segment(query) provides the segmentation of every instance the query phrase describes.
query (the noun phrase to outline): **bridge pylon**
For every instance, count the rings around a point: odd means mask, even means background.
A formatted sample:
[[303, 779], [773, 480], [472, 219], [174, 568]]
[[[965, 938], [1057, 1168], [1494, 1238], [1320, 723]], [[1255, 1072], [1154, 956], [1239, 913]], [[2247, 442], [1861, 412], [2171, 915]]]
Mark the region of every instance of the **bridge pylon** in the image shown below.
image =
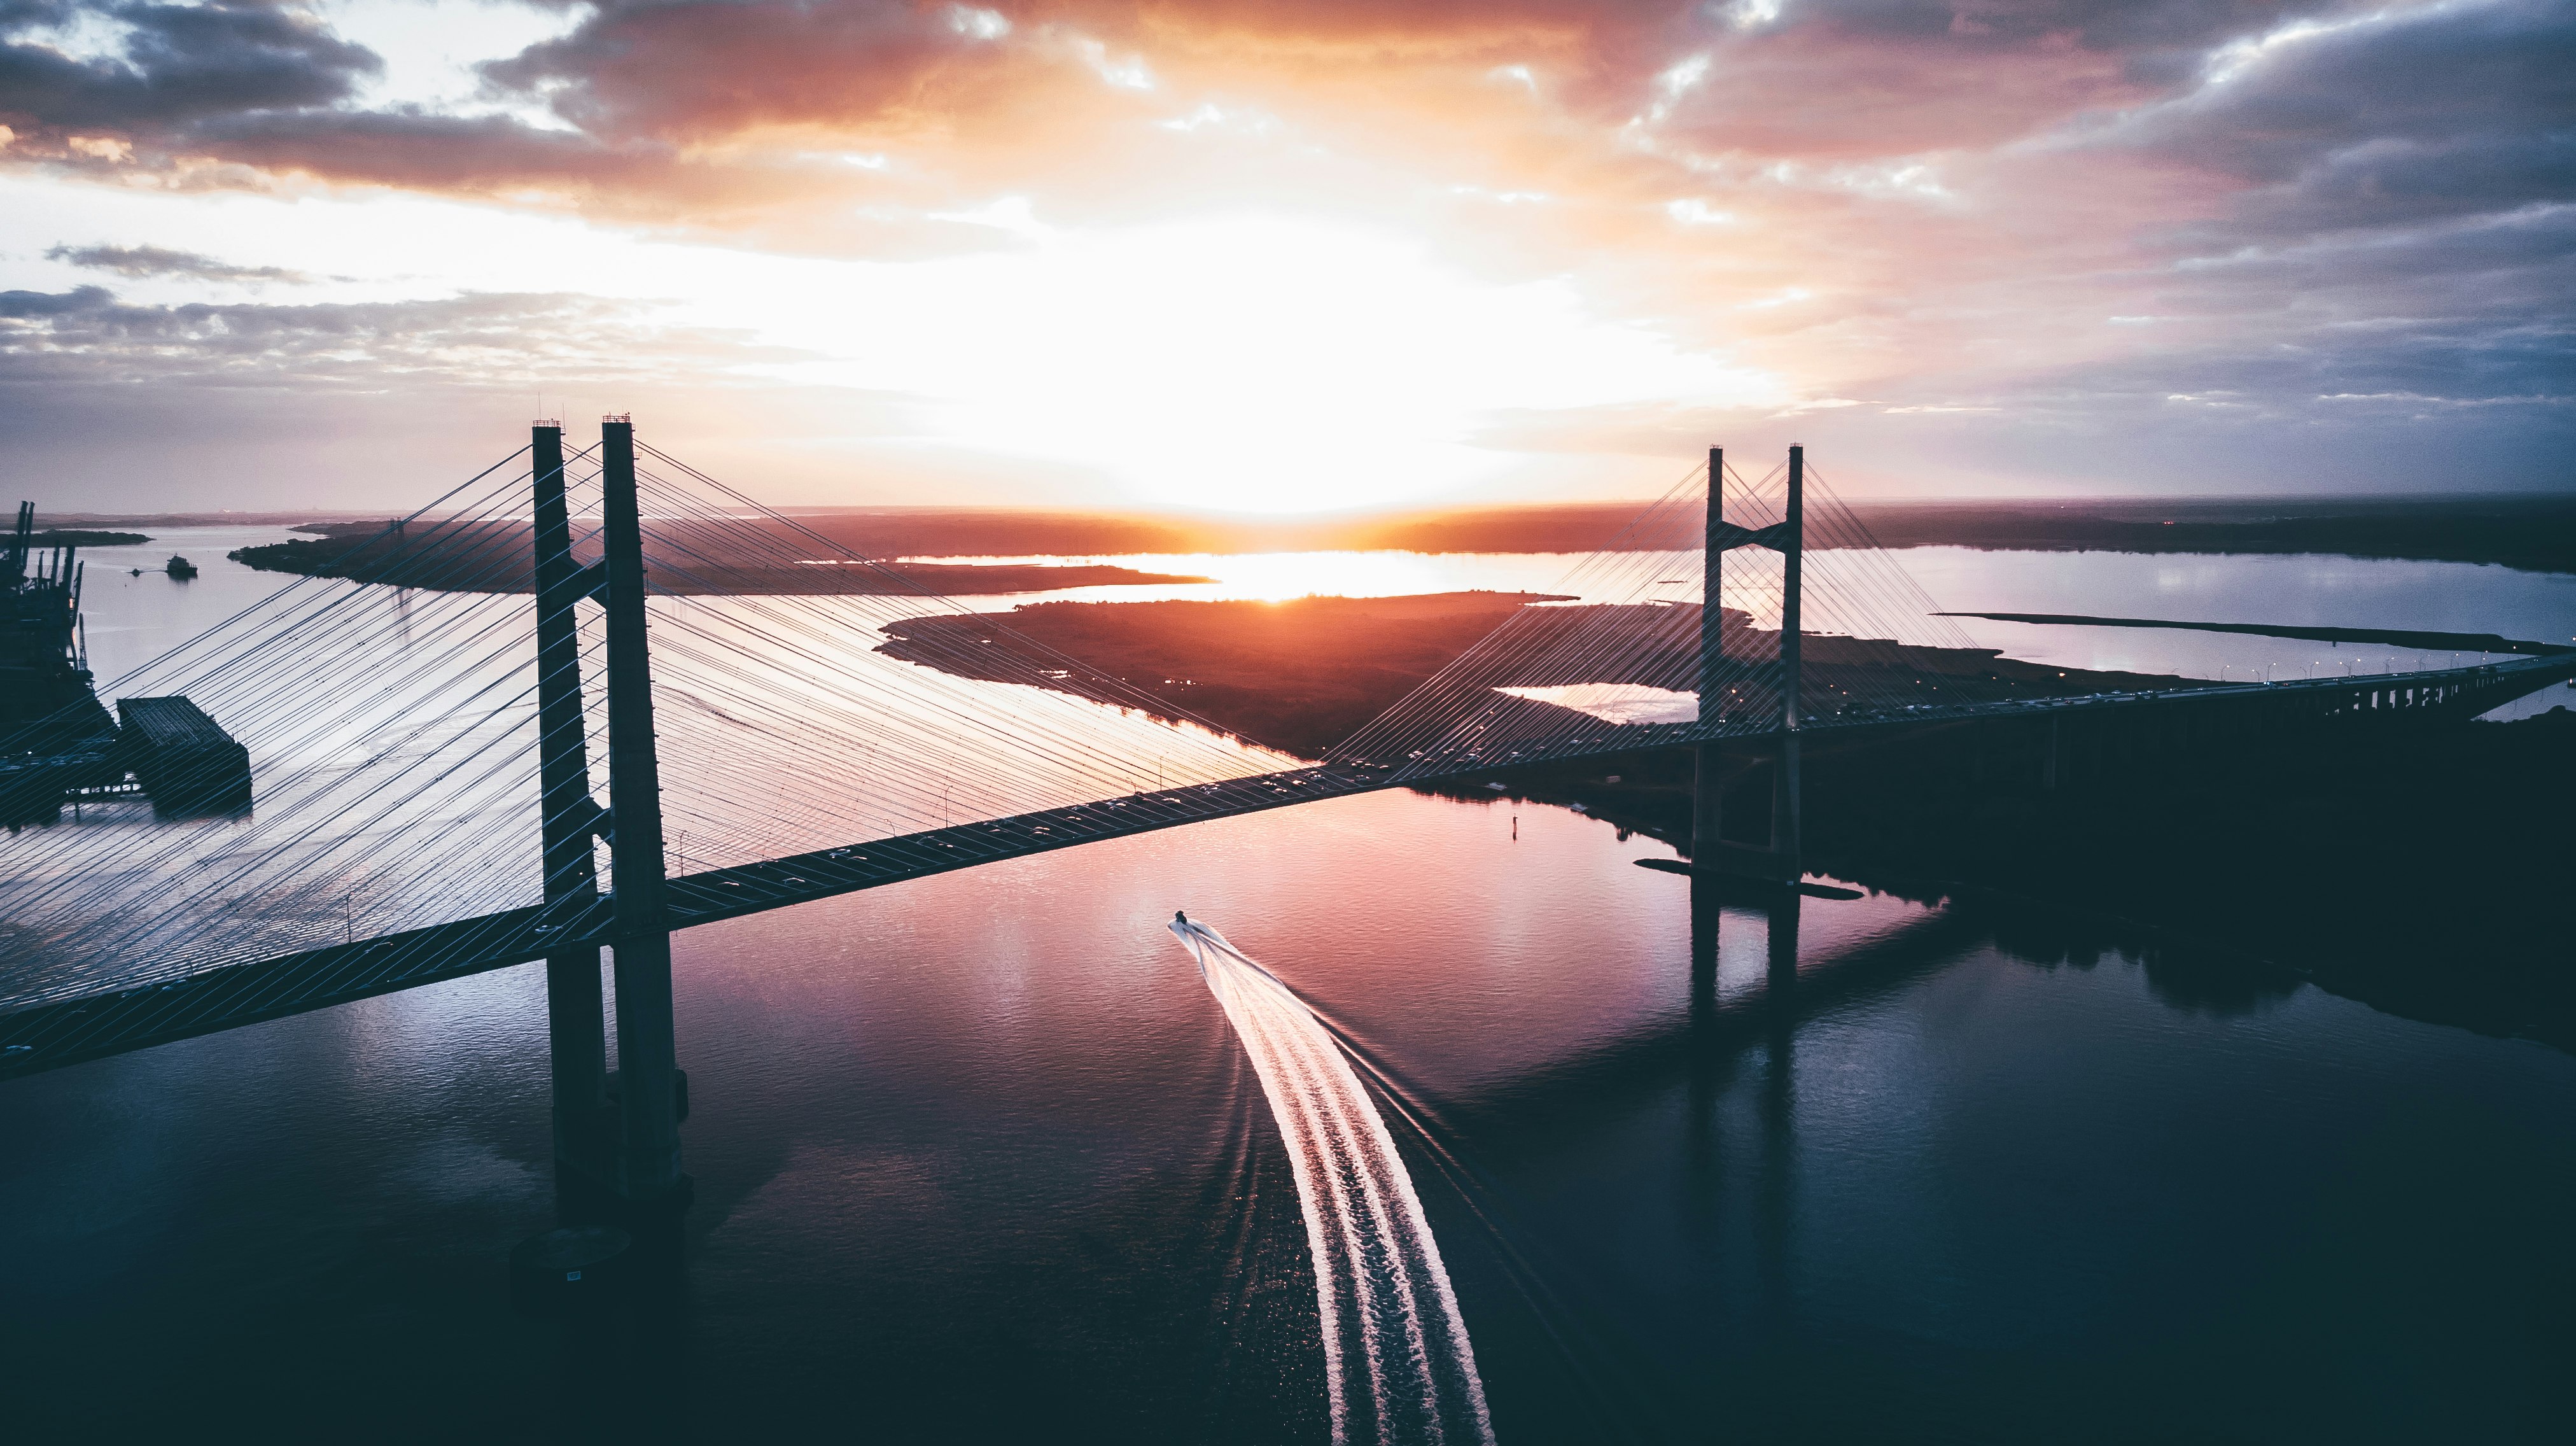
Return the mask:
[[1696, 745], [1691, 857], [1694, 867], [1794, 882], [1803, 874], [1799, 737], [1801, 679], [1804, 447], [1793, 444], [1788, 453], [1785, 516], [1780, 523], [1753, 530], [1724, 520], [1723, 448], [1710, 448], [1704, 541], [1699, 720], [1714, 725], [1725, 700], [1718, 680], [1726, 675], [1722, 598], [1724, 553], [1749, 545], [1771, 547], [1783, 557], [1783, 596], [1778, 665], [1781, 714], [1776, 740], [1766, 842], [1753, 846], [1723, 837], [1723, 801], [1729, 774], [1726, 745], [1711, 740]]
[[[571, 549], [560, 422], [541, 422], [532, 427], [534, 578], [536, 609], [543, 900], [560, 920], [587, 914], [598, 898], [593, 842], [600, 821], [588, 770], [576, 604], [588, 591]], [[570, 946], [546, 956], [555, 1149], [558, 1170], [602, 1186], [611, 1183], [616, 1122], [607, 1115], [604, 1010], [599, 946]]]
[[676, 1060], [667, 885], [650, 675], [644, 576], [632, 420], [622, 414], [604, 420], [602, 443], [602, 527], [611, 796], [612, 942], [619, 1065], [617, 1087], [620, 1128], [614, 1175], [616, 1193], [631, 1208], [686, 1204], [689, 1182], [682, 1172], [678, 1126], [680, 1083]]

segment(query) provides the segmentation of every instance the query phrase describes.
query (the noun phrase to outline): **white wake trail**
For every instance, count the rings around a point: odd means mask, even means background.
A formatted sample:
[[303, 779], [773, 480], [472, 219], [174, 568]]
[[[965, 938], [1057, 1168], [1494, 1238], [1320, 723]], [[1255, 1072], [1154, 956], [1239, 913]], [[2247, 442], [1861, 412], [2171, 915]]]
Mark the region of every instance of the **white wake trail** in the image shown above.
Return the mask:
[[1449, 1278], [1414, 1187], [1380, 1115], [1335, 1040], [1295, 994], [1211, 927], [1178, 916], [1169, 926], [1193, 956], [1247, 1052], [1289, 1151], [1316, 1274], [1333, 1440], [1494, 1442], [1484, 1392]]

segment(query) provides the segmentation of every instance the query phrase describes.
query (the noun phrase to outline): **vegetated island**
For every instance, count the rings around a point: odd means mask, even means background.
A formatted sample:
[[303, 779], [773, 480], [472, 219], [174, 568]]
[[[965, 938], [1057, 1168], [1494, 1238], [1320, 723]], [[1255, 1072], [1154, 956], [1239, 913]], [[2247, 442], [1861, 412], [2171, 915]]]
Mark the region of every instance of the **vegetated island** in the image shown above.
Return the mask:
[[2576, 572], [2576, 496], [2537, 497], [2090, 500], [2053, 502], [1879, 503], [1858, 505], [1854, 511], [1878, 542], [1889, 547], [1952, 545], [1994, 550], [2247, 554], [2326, 554], [2375, 559], [2467, 562], [2549, 572]]
[[[782, 524], [743, 519], [718, 528], [694, 524], [660, 525], [645, 540], [645, 568], [655, 587], [672, 593], [706, 595], [993, 595], [1100, 586], [1197, 584], [1214, 581], [1203, 576], [1157, 573], [1104, 564], [972, 564], [859, 561]], [[424, 520], [404, 526], [389, 522], [312, 524], [306, 528], [324, 536], [236, 549], [229, 557], [255, 569], [444, 591], [532, 592], [534, 584], [532, 528], [521, 522], [460, 523]], [[576, 547], [576, 562], [596, 561], [596, 548]]]
[[[1113, 678], [1171, 705], [1167, 717], [1202, 719], [1250, 740], [1315, 758], [1403, 697], [1525, 605], [1549, 599], [1538, 594], [1475, 591], [1382, 598], [1308, 597], [1279, 602], [1038, 603], [1006, 612], [917, 618], [888, 623], [880, 653], [987, 681], [1024, 681], [1033, 669], [1058, 690], [1117, 704], [1133, 701], [1102, 684]], [[1084, 666], [1066, 671], [1063, 657], [1079, 659]]]
[[41, 549], [64, 547], [86, 548], [141, 545], [153, 540], [146, 534], [122, 531], [58, 528], [31, 534], [30, 546]]
[[[1034, 673], [1059, 691], [1125, 705], [1138, 690], [1168, 704], [1170, 717], [1199, 719], [1258, 743], [1316, 758], [1395, 704], [1508, 621], [1526, 630], [1516, 651], [1534, 658], [1508, 674], [1475, 677], [1466, 687], [1480, 693], [1496, 687], [1631, 684], [1685, 695], [1697, 690], [1697, 605], [1525, 607], [1571, 601], [1548, 595], [1475, 591], [1374, 598], [1313, 596], [1284, 601], [1042, 602], [998, 613], [911, 617], [885, 625], [881, 653], [954, 673], [996, 681], [1025, 681]], [[1808, 716], [1828, 716], [1843, 702], [1908, 687], [1931, 699], [1944, 687], [1967, 685], [2032, 697], [2201, 686], [2177, 677], [2058, 669], [2001, 658], [1994, 650], [1907, 647], [1889, 641], [1808, 634], [1804, 640]], [[1547, 637], [1583, 629], [1631, 632], [1640, 642], [1611, 667], [1550, 664]], [[1777, 658], [1778, 635], [1726, 608], [1721, 635], [1728, 655], [1756, 666]], [[1777, 708], [1776, 697], [1758, 677], [1746, 682], [1742, 705], [1749, 714]], [[1562, 712], [1549, 702], [1521, 700], [1515, 709]]]

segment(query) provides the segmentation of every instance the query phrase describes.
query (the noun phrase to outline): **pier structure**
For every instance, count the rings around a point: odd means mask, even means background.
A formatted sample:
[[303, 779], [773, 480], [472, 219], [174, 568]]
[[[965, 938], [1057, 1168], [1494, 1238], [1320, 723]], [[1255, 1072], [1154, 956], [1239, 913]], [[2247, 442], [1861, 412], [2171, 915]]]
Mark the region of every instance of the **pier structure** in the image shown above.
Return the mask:
[[158, 813], [176, 815], [229, 811], [249, 806], [251, 790], [247, 751], [185, 696], [120, 698], [112, 717], [95, 694], [81, 612], [86, 566], [74, 544], [37, 547], [34, 505], [22, 500], [0, 552], [0, 823], [12, 827], [53, 822], [66, 802], [147, 795]]

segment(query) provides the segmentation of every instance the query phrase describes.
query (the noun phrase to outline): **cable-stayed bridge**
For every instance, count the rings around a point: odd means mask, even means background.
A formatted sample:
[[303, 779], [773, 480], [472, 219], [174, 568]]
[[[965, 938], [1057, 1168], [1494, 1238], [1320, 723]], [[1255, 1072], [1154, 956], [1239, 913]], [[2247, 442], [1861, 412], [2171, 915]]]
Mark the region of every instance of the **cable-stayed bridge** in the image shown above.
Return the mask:
[[[1671, 747], [1697, 749], [1703, 778], [1692, 854], [1701, 865], [1790, 880], [1801, 872], [1801, 754], [1931, 736], [1972, 737], [1971, 761], [2051, 786], [2141, 750], [2471, 716], [2576, 672], [2564, 653], [2404, 674], [2257, 684], [2070, 685], [1972, 646], [1793, 451], [1784, 465], [1749, 481], [1715, 453], [1558, 587], [1568, 600], [1526, 607], [1318, 762], [1249, 744], [1157, 695], [924, 590], [904, 568], [849, 551], [648, 445], [613, 417], [596, 445], [567, 456], [560, 427], [346, 554], [111, 685], [125, 697], [190, 697], [248, 748], [258, 801], [248, 813], [162, 818], [116, 803], [0, 841], [0, 1075], [31, 1072], [533, 960], [547, 960], [560, 1159], [637, 1203], [679, 1188], [678, 1083], [670, 1013], [669, 931], [960, 868], [1355, 792]], [[1720, 779], [1745, 758], [1761, 759], [1768, 787], [1753, 827], [1720, 815]], [[619, 1073], [608, 1075], [601, 949], [613, 951]], [[896, 623], [908, 624], [903, 658], [879, 647]]]

